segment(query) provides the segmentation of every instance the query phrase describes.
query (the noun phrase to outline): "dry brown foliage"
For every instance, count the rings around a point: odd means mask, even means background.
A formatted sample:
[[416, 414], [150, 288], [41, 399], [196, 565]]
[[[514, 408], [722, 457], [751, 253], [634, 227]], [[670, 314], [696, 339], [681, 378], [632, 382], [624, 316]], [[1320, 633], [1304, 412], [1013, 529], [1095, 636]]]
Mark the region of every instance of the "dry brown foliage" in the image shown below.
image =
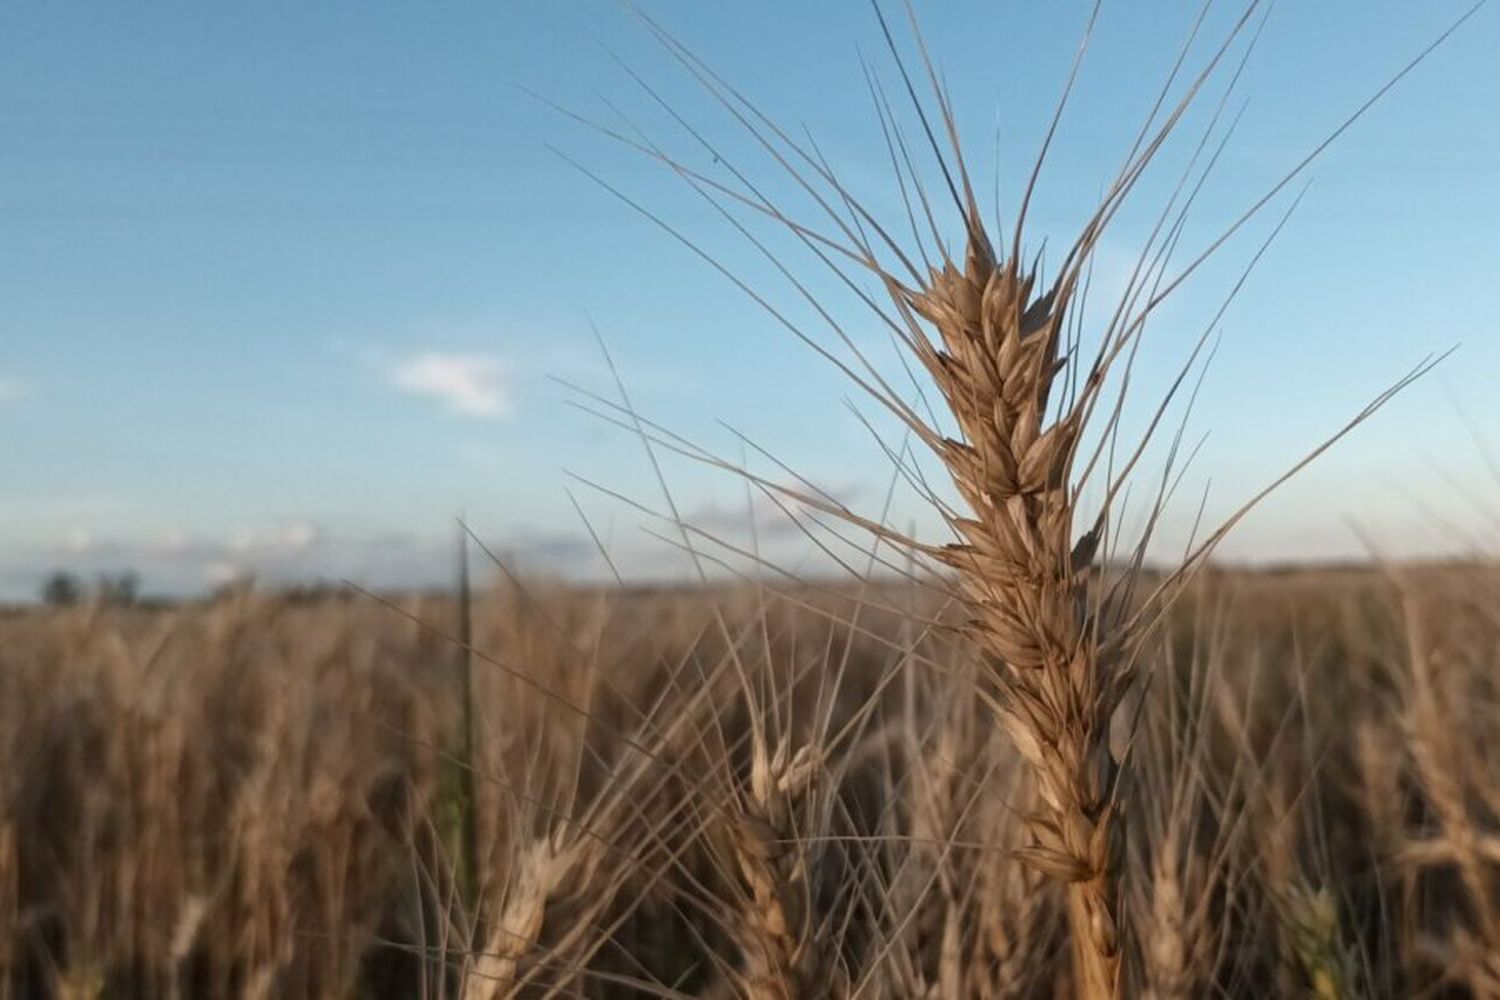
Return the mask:
[[[396, 610], [362, 599], [299, 605], [269, 595], [160, 611], [89, 608], [12, 615], [0, 623], [5, 793], [0, 819], [0, 983], [10, 996], [842, 996], [1022, 997], [1073, 993], [1062, 896], [1018, 857], [1040, 796], [1026, 768], [959, 682], [987, 667], [948, 631], [913, 631], [898, 615], [825, 594], [738, 589], [627, 594], [508, 588], [477, 600], [480, 826], [487, 866], [477, 900], [463, 897], [455, 798], [458, 701], [448, 602], [433, 597]], [[1382, 573], [1213, 574], [1196, 585], [1167, 623], [1164, 652], [1137, 712], [1135, 775], [1125, 819], [1136, 833], [1121, 864], [1121, 975], [1127, 996], [1491, 995], [1500, 852], [1500, 781], [1491, 765], [1499, 729], [1500, 577], [1481, 566]]]
[[[1144, 568], [1151, 530], [1123, 540], [1120, 500], [1200, 355], [1193, 349], [1139, 441], [1122, 440], [1120, 417], [1141, 332], [1160, 302], [1327, 146], [1322, 143], [1187, 264], [1168, 266], [1225, 124], [1211, 115], [1103, 328], [1084, 332], [1080, 317], [1098, 242], [1208, 84], [1230, 77], [1259, 5], [1251, 0], [1221, 45], [1185, 49], [1122, 164], [1047, 278], [1028, 252], [1027, 208], [1045, 160], [1049, 129], [1007, 239], [987, 227], [960, 143], [952, 102], [917, 30], [908, 57], [879, 17], [910, 111], [901, 118], [874, 72], [870, 90], [906, 215], [881, 222], [838, 177], [814, 142], [793, 137], [644, 14], [647, 29], [813, 209], [796, 221], [709, 138], [672, 112], [716, 167], [701, 173], [631, 128], [605, 132], [672, 170], [733, 222], [832, 331], [824, 345], [738, 277], [734, 282], [859, 387], [905, 440], [881, 441], [896, 473], [941, 515], [953, 540], [927, 543], [853, 511], [801, 478], [766, 480], [644, 420], [627, 402], [587, 397], [646, 444], [737, 474], [819, 541], [852, 527], [875, 539], [855, 583], [625, 591], [507, 582], [472, 602], [443, 597], [294, 599], [245, 589], [197, 606], [21, 611], [0, 623], [0, 997], [619, 997], [872, 998], [1500, 996], [1500, 578], [1492, 565], [1282, 574], [1212, 572], [1207, 557], [1243, 509], [1162, 573]], [[745, 214], [814, 255], [902, 353], [914, 391], [896, 390], [799, 275], [738, 219]], [[1172, 443], [1148, 521], [1154, 526], [1180, 457]], [[717, 542], [676, 521], [684, 549]]]

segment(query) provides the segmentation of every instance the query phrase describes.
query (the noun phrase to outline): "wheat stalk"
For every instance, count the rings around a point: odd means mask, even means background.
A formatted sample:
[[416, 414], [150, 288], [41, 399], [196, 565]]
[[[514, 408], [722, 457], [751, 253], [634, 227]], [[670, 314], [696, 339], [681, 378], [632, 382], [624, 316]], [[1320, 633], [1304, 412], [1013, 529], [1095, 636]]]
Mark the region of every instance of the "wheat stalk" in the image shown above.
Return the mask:
[[1097, 528], [1074, 541], [1074, 503], [1067, 479], [1086, 411], [1075, 405], [1048, 422], [1054, 382], [1064, 366], [1058, 354], [1073, 286], [1065, 283], [1039, 293], [1033, 276], [1014, 259], [998, 261], [976, 215], [971, 215], [964, 268], [946, 262], [920, 289], [900, 291], [898, 300], [937, 330], [940, 345], [925, 337], [912, 341], [962, 430], [962, 439], [944, 438], [937, 449], [971, 516], [953, 519], [963, 539], [941, 550], [938, 557], [954, 570], [971, 616], [966, 629], [988, 659], [988, 695], [997, 719], [1032, 768], [1040, 809], [1027, 820], [1034, 842], [1017, 856], [1066, 885], [1080, 996], [1114, 997], [1120, 984], [1119, 889], [1120, 830], [1114, 797], [1116, 765], [1109, 752], [1109, 723], [1131, 680], [1124, 641], [1097, 628], [1087, 575], [1099, 537]]
[[987, 852], [980, 869], [975, 921], [974, 953], [968, 967], [966, 995], [979, 1000], [1022, 1000], [1045, 993], [1055, 975], [1054, 948], [1060, 926], [1057, 898], [1041, 872], [999, 852]]
[[19, 867], [17, 863], [17, 838], [9, 800], [11, 794], [7, 781], [0, 781], [0, 794], [5, 794], [5, 800], [0, 802], [0, 1000], [8, 1000], [15, 961], [15, 935], [13, 930], [17, 925]]
[[509, 874], [510, 881], [483, 950], [471, 958], [464, 979], [463, 1000], [486, 1000], [509, 995], [515, 985], [521, 961], [536, 948], [541, 933], [546, 905], [574, 864], [574, 848], [563, 847], [549, 837], [539, 837], [522, 849]]
[[1136, 927], [1141, 946], [1144, 986], [1143, 995], [1151, 1000], [1184, 1000], [1201, 994], [1205, 980], [1213, 971], [1212, 943], [1204, 898], [1212, 889], [1216, 874], [1204, 859], [1179, 843], [1180, 827], [1173, 826], [1162, 841], [1152, 846], [1150, 895], [1136, 911]]
[[1300, 881], [1289, 886], [1278, 901], [1282, 912], [1283, 932], [1293, 957], [1305, 978], [1310, 995], [1317, 1000], [1350, 1000], [1361, 995], [1358, 986], [1357, 966], [1342, 938], [1337, 901], [1327, 888], [1313, 888]]
[[788, 740], [780, 740], [773, 754], [762, 739], [753, 739], [749, 790], [732, 816], [730, 835], [737, 870], [746, 890], [734, 929], [742, 960], [740, 975], [743, 994], [751, 1000], [795, 1000], [824, 995], [829, 969], [815, 944], [809, 854], [798, 838], [793, 812], [808, 792], [821, 763], [809, 745], [792, 754]]

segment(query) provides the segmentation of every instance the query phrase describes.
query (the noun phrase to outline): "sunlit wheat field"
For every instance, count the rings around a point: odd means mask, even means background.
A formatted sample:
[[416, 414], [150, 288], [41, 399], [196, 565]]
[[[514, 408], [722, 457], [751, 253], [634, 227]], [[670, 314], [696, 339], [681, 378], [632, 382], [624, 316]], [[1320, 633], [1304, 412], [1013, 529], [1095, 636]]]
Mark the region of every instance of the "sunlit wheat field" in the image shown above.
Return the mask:
[[[499, 296], [573, 311], [582, 340], [531, 328], [503, 356], [330, 336], [310, 355], [292, 312], [327, 308], [273, 274], [291, 266], [366, 324], [474, 221], [435, 224], [393, 179], [456, 134], [490, 157], [482, 122], [442, 116], [416, 94], [473, 95], [478, 34], [427, 50], [428, 26], [350, 27], [349, 42], [411, 57], [349, 120], [283, 96], [269, 120], [216, 103], [206, 129], [190, 87], [143, 119], [131, 87], [163, 100], [152, 66], [192, 65], [205, 89], [288, 86], [257, 50], [323, 95], [346, 64], [210, 24], [184, 55], [128, 24], [100, 60], [142, 57], [98, 106], [59, 97], [90, 74], [86, 59], [18, 79], [19, 154], [0, 163], [27, 240], [63, 219], [114, 219], [119, 208], [77, 200], [96, 163], [156, 190], [112, 280], [86, 247], [40, 274], [37, 255], [17, 252], [8, 330], [51, 302], [62, 334], [15, 353], [53, 381], [0, 377], [0, 405], [35, 476], [18, 478], [0, 570], [0, 652], [0, 998], [708, 998], [728, 1000], [1500, 997], [1500, 572], [1487, 275], [1497, 164], [1480, 40], [1497, 30], [1483, 3], [1360, 33], [1307, 8], [1288, 42], [1270, 5], [1123, 6], [1002, 11], [882, 0], [793, 23], [769, 4], [751, 60], [738, 12], [623, 4], [587, 59], [573, 55], [552, 10], [506, 15], [506, 51], [537, 78], [509, 91], [550, 124], [505, 130]], [[343, 218], [342, 253], [301, 245], [330, 235], [312, 215], [277, 253], [246, 250], [245, 281], [283, 290], [234, 307], [265, 326], [238, 341], [142, 336], [137, 357], [71, 327], [90, 305], [46, 290], [63, 272], [102, 278], [101, 301], [128, 306], [120, 275], [179, 275], [164, 303], [122, 309], [121, 329], [192, 308], [192, 239], [176, 246], [149, 205], [208, 206], [222, 157], [256, 198], [285, 148], [331, 133], [349, 142], [302, 195], [391, 194], [386, 208]], [[494, 481], [494, 511], [457, 515], [451, 538], [391, 526], [444, 497], [448, 478]], [[393, 171], [372, 188], [330, 166], [403, 120], [410, 131], [362, 170]], [[337, 520], [221, 530], [224, 518], [300, 505]], [[1394, 101], [1403, 131], [1386, 153], [1357, 138]], [[1382, 184], [1430, 216], [1352, 203]], [[381, 280], [370, 254], [395, 243], [412, 270]], [[1293, 236], [1308, 211], [1339, 248], [1331, 254]], [[1257, 88], [1297, 89], [1265, 117], [1253, 113]], [[363, 259], [360, 295], [341, 298], [334, 275]], [[185, 160], [149, 130], [187, 122]], [[397, 402], [432, 406], [446, 423], [404, 423]], [[1439, 441], [1436, 381], [1459, 428]], [[537, 416], [532, 396], [544, 368], [556, 408]], [[259, 239], [252, 212], [221, 247]], [[1308, 83], [1308, 39], [1332, 69]], [[685, 334], [640, 331], [673, 315]], [[831, 95], [852, 81], [860, 110]]]

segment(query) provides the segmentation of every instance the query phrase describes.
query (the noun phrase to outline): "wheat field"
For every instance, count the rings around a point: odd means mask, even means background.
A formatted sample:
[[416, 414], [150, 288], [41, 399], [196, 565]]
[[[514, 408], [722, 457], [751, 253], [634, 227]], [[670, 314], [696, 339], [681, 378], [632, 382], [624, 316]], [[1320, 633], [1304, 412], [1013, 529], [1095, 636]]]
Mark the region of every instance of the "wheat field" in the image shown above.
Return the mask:
[[[0, 984], [10, 997], [401, 996], [1023, 997], [1080, 995], [1069, 943], [1067, 885], [1020, 857], [1039, 798], [1026, 764], [970, 690], [984, 657], [942, 624], [954, 610], [908, 586], [774, 591], [753, 586], [629, 593], [542, 585], [485, 589], [472, 597], [472, 738], [465, 739], [458, 607], [450, 597], [296, 599], [246, 592], [175, 609], [87, 607], [11, 614], [0, 626], [4, 795], [0, 824]], [[1122, 994], [1137, 996], [1494, 996], [1499, 728], [1500, 574], [1487, 565], [1392, 570], [1205, 573], [1174, 608], [1151, 679], [1127, 700], [1130, 772], [1115, 800], [1127, 847], [1116, 860]]]
[[[1500, 568], [1484, 560], [1252, 571], [1216, 562], [1218, 545], [1249, 510], [1433, 367], [1425, 358], [1216, 524], [1196, 524], [1176, 560], [1161, 559], [1157, 536], [1190, 455], [1184, 433], [1220, 309], [1155, 399], [1141, 399], [1135, 360], [1161, 305], [1252, 222], [1268, 227], [1222, 298], [1226, 308], [1292, 211], [1305, 168], [1472, 15], [1465, 13], [1203, 243], [1183, 249], [1187, 220], [1234, 128], [1228, 108], [1262, 22], [1252, 1], [1220, 40], [1190, 39], [1110, 180], [1059, 250], [1028, 216], [1074, 77], [1002, 222], [981, 193], [951, 94], [920, 33], [874, 7], [889, 63], [869, 89], [902, 212], [864, 201], [814, 141], [779, 123], [645, 13], [639, 23], [759, 158], [681, 120], [676, 142], [566, 111], [577, 123], [682, 183], [732, 224], [803, 309], [796, 314], [585, 164], [582, 172], [676, 238], [748, 296], [745, 305], [828, 361], [858, 397], [891, 476], [946, 533], [938, 536], [847, 505], [790, 468], [765, 472], [705, 449], [637, 410], [606, 350], [616, 398], [576, 389], [579, 406], [628, 433], [663, 486], [667, 543], [692, 557], [696, 585], [604, 587], [504, 571], [471, 594], [467, 568], [457, 593], [227, 588], [212, 598], [142, 606], [112, 593], [65, 607], [14, 609], [0, 618], [0, 998], [515, 997], [900, 998], [1500, 997]], [[852, 573], [800, 577], [681, 518], [660, 465], [668, 454], [728, 476]], [[1105, 237], [1159, 174], [1169, 179], [1115, 302], [1088, 301]], [[830, 281], [853, 296], [849, 316], [814, 292]], [[752, 573], [707, 572], [727, 552], [751, 563]], [[894, 365], [867, 350], [871, 327], [895, 350]]]

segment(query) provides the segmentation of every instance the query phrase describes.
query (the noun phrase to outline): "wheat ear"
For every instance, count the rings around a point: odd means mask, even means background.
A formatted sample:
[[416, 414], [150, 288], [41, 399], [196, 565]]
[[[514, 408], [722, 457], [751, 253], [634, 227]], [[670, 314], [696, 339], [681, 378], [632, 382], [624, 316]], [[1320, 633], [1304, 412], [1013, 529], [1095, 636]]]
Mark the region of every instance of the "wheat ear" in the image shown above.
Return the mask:
[[473, 958], [471, 967], [466, 971], [463, 993], [464, 1000], [488, 1000], [509, 994], [515, 984], [521, 960], [536, 949], [541, 932], [546, 903], [568, 870], [570, 860], [565, 852], [559, 852], [552, 840], [544, 837], [534, 840], [524, 850], [516, 865], [501, 908], [492, 928], [485, 949]]
[[900, 299], [940, 334], [941, 346], [925, 338], [913, 341], [961, 429], [961, 440], [943, 439], [938, 452], [972, 516], [953, 520], [963, 540], [942, 550], [940, 558], [956, 571], [971, 617], [967, 629], [988, 659], [989, 704], [1033, 771], [1041, 808], [1027, 820], [1034, 843], [1018, 852], [1023, 860], [1067, 885], [1080, 997], [1115, 997], [1119, 983], [1119, 822], [1113, 796], [1116, 767], [1108, 749], [1109, 722], [1129, 683], [1118, 639], [1096, 629], [1086, 580], [1099, 532], [1090, 531], [1075, 545], [1073, 500], [1067, 479], [1086, 410], [1076, 405], [1048, 423], [1050, 395], [1063, 364], [1058, 354], [1072, 287], [1065, 283], [1037, 295], [1034, 279], [1016, 260], [998, 261], [976, 219], [971, 217], [965, 267], [944, 264], [920, 290], [902, 290]]
[[809, 746], [792, 755], [784, 740], [771, 755], [762, 740], [754, 743], [749, 793], [733, 815], [732, 837], [736, 866], [748, 892], [739, 913], [736, 931], [742, 958], [741, 985], [749, 1000], [790, 1000], [821, 995], [824, 972], [813, 941], [810, 881], [807, 852], [798, 840], [793, 821], [793, 810], [806, 793], [820, 763]]

